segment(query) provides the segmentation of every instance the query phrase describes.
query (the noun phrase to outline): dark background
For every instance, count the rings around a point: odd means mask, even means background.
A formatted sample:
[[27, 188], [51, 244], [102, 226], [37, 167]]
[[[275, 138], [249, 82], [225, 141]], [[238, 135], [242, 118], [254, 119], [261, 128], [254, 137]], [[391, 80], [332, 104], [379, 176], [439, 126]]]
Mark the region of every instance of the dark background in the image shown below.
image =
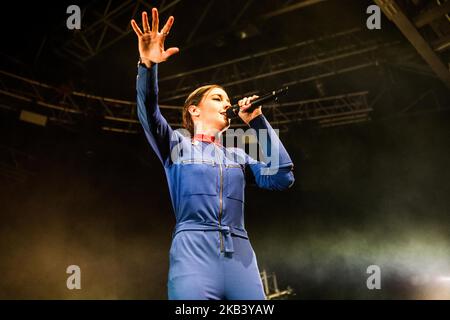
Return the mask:
[[[373, 108], [370, 121], [323, 129], [313, 121], [298, 121], [281, 132], [281, 137], [295, 164], [296, 184], [286, 192], [268, 192], [250, 185], [246, 192], [246, 226], [261, 269], [276, 273], [280, 288], [292, 287], [296, 295], [290, 299], [393, 299], [450, 298], [450, 256], [449, 217], [450, 193], [450, 141], [448, 88], [429, 71], [425, 75], [398, 67], [404, 50], [378, 51], [379, 65], [324, 79], [328, 95], [368, 89]], [[165, 299], [171, 233], [175, 223], [162, 166], [150, 148], [141, 130], [136, 134], [121, 134], [101, 130], [89, 112], [73, 126], [63, 126], [50, 122], [45, 128], [20, 121], [18, 108], [33, 109], [24, 103], [1, 109], [0, 143], [2, 148], [2, 168], [0, 191], [0, 299]], [[46, 83], [71, 86], [78, 91], [125, 100], [134, 100], [137, 53], [137, 39], [130, 34], [82, 64], [54, 53], [62, 40], [74, 35], [65, 26], [67, 2], [44, 3], [4, 2], [2, 10], [2, 70]], [[180, 46], [180, 53], [160, 66], [160, 78], [256, 52], [356, 27], [365, 28], [366, 10], [371, 1], [329, 0], [265, 20], [254, 18], [286, 5], [281, 1], [254, 1], [241, 19], [257, 25], [259, 34], [242, 42], [223, 30], [223, 43], [218, 46], [211, 39], [184, 49], [182, 43], [208, 1], [181, 1], [174, 6], [175, 23], [168, 40], [170, 46]], [[229, 28], [230, 18], [243, 7], [240, 1], [215, 1], [194, 39]], [[378, 37], [384, 41], [398, 40], [410, 52], [416, 52], [394, 25], [383, 16], [381, 30], [365, 32], [367, 38]], [[277, 76], [242, 87], [230, 87], [231, 97], [253, 90], [270, 90], [285, 81]], [[71, 264], [80, 265], [82, 272], [82, 291], [66, 289], [66, 267]], [[291, 88], [290, 100], [320, 96], [314, 84], [307, 82]], [[379, 264], [382, 272], [382, 290], [368, 290], [366, 267]], [[102, 8], [107, 1], [77, 2], [81, 8]], [[435, 92], [435, 100], [428, 96], [417, 102], [417, 97], [428, 90]], [[417, 55], [417, 64], [424, 70], [430, 67]], [[170, 92], [170, 84], [163, 84], [159, 91]], [[169, 103], [181, 106], [182, 98]], [[442, 109], [431, 108], [437, 100]], [[161, 14], [161, 25], [169, 15]]]

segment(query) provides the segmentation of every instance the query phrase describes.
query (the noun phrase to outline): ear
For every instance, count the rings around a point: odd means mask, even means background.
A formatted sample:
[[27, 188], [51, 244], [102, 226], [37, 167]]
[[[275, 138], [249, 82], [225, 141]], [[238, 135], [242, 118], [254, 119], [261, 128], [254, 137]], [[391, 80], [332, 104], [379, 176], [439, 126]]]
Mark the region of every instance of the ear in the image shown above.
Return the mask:
[[198, 117], [200, 114], [200, 109], [199, 107], [194, 105], [190, 105], [188, 108], [188, 112], [194, 117]]

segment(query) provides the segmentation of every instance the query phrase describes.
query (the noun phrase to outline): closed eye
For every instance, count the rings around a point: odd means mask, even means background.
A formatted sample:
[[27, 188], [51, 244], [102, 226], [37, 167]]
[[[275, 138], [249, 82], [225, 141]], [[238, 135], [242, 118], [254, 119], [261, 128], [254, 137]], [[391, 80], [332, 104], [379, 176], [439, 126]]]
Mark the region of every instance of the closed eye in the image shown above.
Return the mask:
[[[220, 101], [222, 101], [222, 97], [219, 95], [213, 95], [216, 97], [213, 97], [213, 100]], [[230, 103], [230, 101], [227, 97], [226, 101], [229, 103]]]

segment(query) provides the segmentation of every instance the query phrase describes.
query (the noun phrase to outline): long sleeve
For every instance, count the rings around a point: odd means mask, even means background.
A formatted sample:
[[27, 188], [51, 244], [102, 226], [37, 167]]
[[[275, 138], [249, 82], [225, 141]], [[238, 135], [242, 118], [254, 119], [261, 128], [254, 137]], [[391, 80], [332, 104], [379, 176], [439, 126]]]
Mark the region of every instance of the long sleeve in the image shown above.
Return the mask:
[[137, 94], [137, 107], [138, 117], [147, 138], [152, 148], [160, 159], [164, 166], [170, 158], [171, 142], [173, 131], [161, 113], [158, 103], [158, 99], [157, 64], [153, 64], [150, 69], [139, 64], [136, 86]]
[[293, 165], [292, 160], [281, 142], [278, 136], [263, 114], [251, 120], [249, 124], [251, 128], [255, 130], [258, 140], [260, 146], [267, 161], [258, 161], [248, 156], [248, 165], [255, 177], [257, 185], [261, 188], [273, 190], [283, 190], [289, 188], [294, 184]]

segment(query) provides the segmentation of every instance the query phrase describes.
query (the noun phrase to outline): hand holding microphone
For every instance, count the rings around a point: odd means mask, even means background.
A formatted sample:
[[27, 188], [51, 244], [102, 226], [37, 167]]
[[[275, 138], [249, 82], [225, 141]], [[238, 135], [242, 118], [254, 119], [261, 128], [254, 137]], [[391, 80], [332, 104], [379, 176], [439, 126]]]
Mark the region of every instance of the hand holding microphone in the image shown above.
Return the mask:
[[239, 116], [247, 125], [253, 119], [261, 114], [262, 114], [261, 105], [254, 104], [252, 103], [260, 97], [256, 95], [252, 95], [254, 96], [246, 97], [238, 101], [237, 116]]
[[272, 100], [277, 101], [279, 96], [287, 93], [289, 87], [285, 87], [278, 90], [271, 91], [270, 93], [265, 94], [260, 97], [255, 95], [241, 99], [238, 103], [233, 105], [228, 109], [226, 111], [227, 117], [231, 119], [239, 116], [244, 122], [248, 124], [251, 120], [262, 113], [261, 108], [262, 103]]

